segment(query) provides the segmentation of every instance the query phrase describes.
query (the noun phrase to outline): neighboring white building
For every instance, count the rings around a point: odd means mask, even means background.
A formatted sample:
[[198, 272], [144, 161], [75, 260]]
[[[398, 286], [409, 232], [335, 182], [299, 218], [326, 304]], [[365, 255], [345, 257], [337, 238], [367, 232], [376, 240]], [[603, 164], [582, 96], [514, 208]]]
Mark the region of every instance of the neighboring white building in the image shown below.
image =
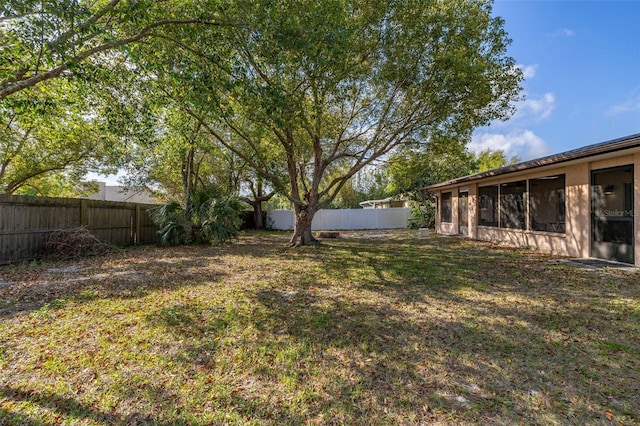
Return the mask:
[[400, 196], [396, 196], [378, 200], [368, 200], [358, 203], [362, 208], [366, 209], [395, 208], [406, 208], [411, 207], [411, 201], [405, 199]]
[[155, 204], [156, 202], [150, 193], [146, 189], [135, 191], [126, 190], [123, 186], [109, 186], [104, 182], [97, 182], [99, 186], [98, 192], [84, 198], [95, 200], [107, 201], [126, 202], [148, 204]]

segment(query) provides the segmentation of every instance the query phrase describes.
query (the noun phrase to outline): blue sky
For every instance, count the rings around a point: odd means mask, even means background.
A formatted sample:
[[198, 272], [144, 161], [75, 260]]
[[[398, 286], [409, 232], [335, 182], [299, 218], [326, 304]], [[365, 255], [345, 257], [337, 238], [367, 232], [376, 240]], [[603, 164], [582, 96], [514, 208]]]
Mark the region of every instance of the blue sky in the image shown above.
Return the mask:
[[640, 132], [640, 0], [573, 1], [497, 0], [494, 4], [494, 15], [504, 17], [506, 30], [513, 41], [508, 52], [523, 70], [526, 78], [523, 84], [525, 100], [518, 103], [518, 112], [508, 122], [494, 122], [490, 126], [476, 130], [469, 148], [476, 151], [486, 148], [503, 149], [510, 155], [516, 155], [523, 161], [625, 136]]
[[[508, 122], [496, 122], [475, 132], [469, 147], [473, 152], [488, 148], [502, 149], [510, 156], [516, 155], [523, 161], [633, 134], [640, 133], [640, 0], [577, 1], [573, 0], [495, 0], [494, 15], [505, 19], [505, 27], [512, 41], [509, 52], [524, 72], [526, 78], [523, 84], [525, 100], [518, 103], [518, 111]], [[117, 176], [101, 177], [92, 174], [91, 178], [105, 180], [110, 184], [117, 184]]]

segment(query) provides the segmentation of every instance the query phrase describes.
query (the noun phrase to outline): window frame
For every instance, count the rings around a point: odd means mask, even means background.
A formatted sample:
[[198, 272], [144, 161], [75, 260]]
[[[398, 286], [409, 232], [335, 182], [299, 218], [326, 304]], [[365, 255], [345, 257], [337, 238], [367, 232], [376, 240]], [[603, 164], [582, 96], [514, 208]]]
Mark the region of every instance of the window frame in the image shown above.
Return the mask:
[[441, 205], [440, 212], [440, 221], [443, 223], [453, 223], [453, 191], [443, 192], [441, 194], [440, 207]]
[[528, 179], [515, 181], [504, 182], [499, 185], [499, 216], [498, 227], [504, 229], [527, 230], [527, 193]]
[[[566, 173], [561, 173], [529, 179], [529, 230], [533, 232], [548, 232], [560, 234], [566, 234]], [[548, 200], [555, 199], [556, 203], [555, 208], [555, 219], [551, 221], [547, 220], [543, 222], [537, 219], [537, 200], [540, 196]], [[544, 182], [549, 182], [556, 181], [561, 184], [551, 189], [537, 190], [536, 186], [540, 185]]]
[[[477, 218], [478, 226], [497, 227], [499, 226], [499, 186], [497, 185], [489, 185], [478, 187], [478, 200], [477, 205], [478, 211]], [[492, 209], [491, 217], [496, 220], [492, 221], [484, 221], [482, 211]], [[491, 193], [482, 194], [484, 189], [486, 193], [488, 189], [495, 190], [495, 194]], [[487, 203], [490, 199], [492, 200], [492, 204]]]

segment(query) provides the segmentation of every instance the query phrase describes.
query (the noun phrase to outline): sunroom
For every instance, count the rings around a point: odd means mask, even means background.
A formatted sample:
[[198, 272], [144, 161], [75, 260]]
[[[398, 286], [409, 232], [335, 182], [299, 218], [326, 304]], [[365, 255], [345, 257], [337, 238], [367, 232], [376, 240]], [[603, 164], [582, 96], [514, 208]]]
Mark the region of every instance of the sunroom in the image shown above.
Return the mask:
[[640, 135], [636, 134], [614, 140], [440, 183], [427, 187], [437, 198], [436, 231], [441, 234], [466, 236], [470, 238], [518, 246], [528, 246], [543, 251], [571, 257], [605, 259], [640, 266]]

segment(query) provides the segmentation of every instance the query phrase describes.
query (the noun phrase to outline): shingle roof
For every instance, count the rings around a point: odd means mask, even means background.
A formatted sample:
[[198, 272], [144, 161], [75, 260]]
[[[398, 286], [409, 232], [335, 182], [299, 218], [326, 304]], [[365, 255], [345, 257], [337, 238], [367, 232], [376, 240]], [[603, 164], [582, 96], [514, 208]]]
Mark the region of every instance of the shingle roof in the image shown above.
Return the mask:
[[474, 174], [427, 186], [425, 189], [430, 190], [448, 186], [511, 173], [569, 161], [622, 150], [636, 147], [640, 147], [640, 133], [608, 141], [586, 146], [581, 148], [539, 158], [500, 168]]

